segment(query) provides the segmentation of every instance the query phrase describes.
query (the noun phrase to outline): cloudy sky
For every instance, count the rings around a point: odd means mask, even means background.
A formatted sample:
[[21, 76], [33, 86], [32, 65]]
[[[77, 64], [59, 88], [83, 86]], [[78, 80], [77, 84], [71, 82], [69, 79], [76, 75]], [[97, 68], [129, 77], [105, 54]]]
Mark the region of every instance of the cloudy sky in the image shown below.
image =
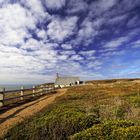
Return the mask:
[[140, 77], [140, 0], [0, 0], [0, 84], [33, 83], [41, 83], [53, 81], [57, 72], [64, 76], [67, 75], [79, 76], [83, 79], [96, 79], [119, 78], [125, 78]]

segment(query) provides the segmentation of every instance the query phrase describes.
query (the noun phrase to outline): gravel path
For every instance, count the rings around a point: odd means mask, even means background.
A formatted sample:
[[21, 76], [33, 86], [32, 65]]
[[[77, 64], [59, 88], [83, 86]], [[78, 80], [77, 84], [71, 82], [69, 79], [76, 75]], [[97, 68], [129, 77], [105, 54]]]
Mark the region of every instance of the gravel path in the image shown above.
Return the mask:
[[34, 115], [53, 102], [56, 98], [56, 97], [61, 96], [65, 93], [67, 89], [59, 89], [57, 92], [57, 93], [51, 95], [47, 95], [38, 99], [27, 103], [11, 109], [2, 114], [0, 114], [0, 137], [3, 137], [10, 128], [14, 125], [25, 120], [26, 119]]

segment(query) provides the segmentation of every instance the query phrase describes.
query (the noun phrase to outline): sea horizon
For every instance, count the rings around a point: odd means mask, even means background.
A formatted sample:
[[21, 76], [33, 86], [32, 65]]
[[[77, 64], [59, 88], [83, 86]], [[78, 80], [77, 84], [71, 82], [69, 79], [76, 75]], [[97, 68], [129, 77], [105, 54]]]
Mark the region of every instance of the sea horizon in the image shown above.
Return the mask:
[[6, 91], [9, 90], [17, 90], [22, 88], [20, 87], [26, 88], [24, 89], [31, 88], [35, 85], [31, 84], [21, 84], [23, 85], [19, 84], [1, 84], [0, 86], [0, 90], [3, 90], [4, 87]]

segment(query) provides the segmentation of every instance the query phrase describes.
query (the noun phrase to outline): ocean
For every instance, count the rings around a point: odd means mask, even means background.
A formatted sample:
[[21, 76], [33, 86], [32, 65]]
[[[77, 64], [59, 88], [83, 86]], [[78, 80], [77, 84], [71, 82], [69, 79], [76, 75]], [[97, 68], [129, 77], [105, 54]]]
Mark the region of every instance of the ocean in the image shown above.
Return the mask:
[[16, 90], [21, 89], [22, 86], [26, 89], [27, 88], [32, 88], [33, 86], [34, 85], [0, 85], [0, 90], [3, 90], [4, 87], [6, 91], [11, 90]]

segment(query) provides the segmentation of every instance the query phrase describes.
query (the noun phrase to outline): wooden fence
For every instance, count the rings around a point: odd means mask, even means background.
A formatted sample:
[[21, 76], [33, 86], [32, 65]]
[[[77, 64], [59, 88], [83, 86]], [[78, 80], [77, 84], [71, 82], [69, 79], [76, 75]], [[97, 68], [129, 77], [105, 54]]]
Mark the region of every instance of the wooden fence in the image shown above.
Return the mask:
[[26, 89], [25, 90], [22, 86], [20, 90], [12, 90], [6, 91], [4, 88], [3, 91], [0, 91], [0, 107], [6, 106], [12, 104], [27, 100], [28, 99], [33, 99], [45, 94], [54, 92], [55, 90], [54, 86], [49, 86], [41, 85], [43, 86], [39, 86], [37, 87], [33, 86], [33, 88]]

